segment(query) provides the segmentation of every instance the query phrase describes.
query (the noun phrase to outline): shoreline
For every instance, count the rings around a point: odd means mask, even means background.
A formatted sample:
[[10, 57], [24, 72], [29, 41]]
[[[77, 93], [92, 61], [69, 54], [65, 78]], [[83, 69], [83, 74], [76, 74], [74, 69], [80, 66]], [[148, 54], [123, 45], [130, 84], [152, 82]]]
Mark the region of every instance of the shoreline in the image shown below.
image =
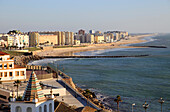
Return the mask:
[[[127, 46], [122, 46], [120, 45], [133, 44], [144, 42], [147, 42], [147, 40], [145, 40], [143, 38], [148, 37], [148, 35], [146, 37], [146, 35], [142, 35], [142, 36], [133, 37], [132, 36], [130, 40], [122, 40], [121, 42], [117, 42], [116, 45], [117, 46], [110, 46], [114, 43], [104, 44], [101, 45], [105, 45], [101, 47], [100, 45], [95, 45], [97, 46], [93, 47], [93, 49], [85, 49], [85, 48], [82, 50], [77, 50], [77, 48], [72, 48], [72, 50], [76, 49], [74, 52], [69, 50], [64, 52], [67, 52], [63, 54], [65, 55], [58, 54], [60, 55], [58, 56], [69, 56], [71, 55], [66, 55], [67, 53], [70, 54], [69, 52], [73, 53], [72, 54], [76, 52], [90, 51], [94, 51], [94, 49], [96, 50], [112, 49], [115, 48], [140, 48], [142, 47]], [[114, 108], [112, 108], [108, 103], [108, 101], [103, 101], [111, 98], [108, 98], [110, 97], [104, 95], [100, 93], [98, 95], [95, 91], [95, 95], [96, 95], [98, 100], [101, 101], [104, 105], [104, 107], [114, 110], [116, 109]], [[53, 55], [51, 56], [57, 56], [53, 54], [50, 55], [46, 55], [49, 56]], [[155, 36], [153, 35], [149, 35], [150, 36]], [[68, 49], [66, 48], [61, 48], [64, 49]], [[89, 47], [90, 46], [86, 47], [89, 48]], [[73, 84], [75, 84], [74, 81]], [[83, 87], [78, 87], [81, 88]], [[142, 39], [143, 39], [142, 41], [141, 39]], [[89, 87], [88, 89], [90, 89]], [[94, 92], [93, 90], [92, 92]], [[135, 40], [132, 40], [133, 39]]]
[[148, 41], [143, 39], [143, 38], [157, 35], [155, 34], [149, 34], [145, 35], [141, 35], [133, 36], [129, 36], [129, 39], [127, 40], [121, 40], [117, 42], [102, 44], [91, 44], [86, 47], [82, 47], [70, 48], [72, 47], [64, 48], [54, 48], [50, 50], [48, 49], [49, 50], [44, 50], [34, 51], [33, 53], [34, 55], [43, 56], [75, 56], [74, 53], [89, 51], [102, 50], [106, 49], [121, 48], [140, 48], [142, 47], [128, 46], [124, 46], [127, 44], [134, 44], [139, 43], [146, 42]]
[[[112, 99], [113, 101], [114, 97], [108, 97], [108, 95], [105, 95], [100, 92], [95, 92], [96, 95], [99, 95], [99, 98], [98, 96], [99, 99], [97, 99], [102, 101], [104, 98], [104, 101], [103, 101], [106, 107], [108, 106], [109, 108], [111, 108], [110, 103], [111, 105], [110, 101], [111, 102]], [[91, 88], [87, 87], [88, 89], [92, 89], [92, 90], [94, 93], [93, 88]], [[81, 87], [81, 84], [79, 87], [85, 89], [83, 88], [84, 86]], [[142, 40], [144, 37], [141, 37]], [[147, 41], [148, 40], [144, 41], [147, 42]], [[116, 106], [115, 103], [114, 106]], [[112, 108], [113, 110], [115, 109], [113, 108]], [[68, 73], [68, 75], [69, 75], [69, 74]], [[100, 94], [98, 94], [98, 93], [99, 93]], [[103, 97], [100, 97], [101, 96]], [[126, 103], [126, 105], [127, 105], [127, 104]], [[85, 87], [85, 88], [86, 88], [86, 87]], [[107, 106], [106, 106], [106, 105], [107, 105]]]

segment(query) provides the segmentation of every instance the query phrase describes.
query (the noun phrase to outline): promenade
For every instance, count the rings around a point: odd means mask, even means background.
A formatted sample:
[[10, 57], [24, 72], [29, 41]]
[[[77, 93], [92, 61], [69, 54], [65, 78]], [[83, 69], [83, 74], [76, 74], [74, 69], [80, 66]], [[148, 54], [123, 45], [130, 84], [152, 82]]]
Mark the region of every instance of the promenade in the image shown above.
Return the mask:
[[102, 110], [100, 108], [96, 106], [85, 98], [79, 93], [76, 91], [71, 87], [64, 82], [63, 81], [61, 77], [59, 75], [58, 81], [57, 78], [52, 79], [48, 80], [45, 80], [41, 82], [45, 85], [46, 85], [54, 87], [62, 87], [66, 88], [66, 95], [64, 96], [58, 96], [55, 98], [59, 101], [61, 101], [69, 105], [70, 106], [76, 106], [77, 108], [82, 107], [89, 106], [98, 110]]
[[[70, 106], [74, 106], [73, 105], [77, 107], [77, 108], [86, 106], [86, 102], [82, 100], [80, 99], [82, 98], [75, 98], [75, 94], [72, 93], [71, 95], [71, 91], [67, 88], [69, 87], [66, 87], [66, 95], [64, 96], [57, 96], [56, 98], [58, 101], [62, 101]], [[58, 80], [57, 82], [57, 79], [52, 79], [43, 81], [42, 80], [43, 84], [50, 86], [57, 87], [64, 87], [58, 82], [61, 82], [61, 76]]]

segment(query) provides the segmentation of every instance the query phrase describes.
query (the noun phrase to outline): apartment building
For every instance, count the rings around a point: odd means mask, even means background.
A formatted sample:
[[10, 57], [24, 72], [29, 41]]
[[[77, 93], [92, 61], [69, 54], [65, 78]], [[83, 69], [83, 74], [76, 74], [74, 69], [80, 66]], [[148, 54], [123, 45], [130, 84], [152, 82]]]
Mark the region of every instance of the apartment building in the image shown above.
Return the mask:
[[94, 35], [92, 34], [87, 34], [86, 37], [86, 42], [92, 44], [95, 42], [94, 39]]
[[29, 32], [29, 46], [32, 47], [37, 47], [39, 42], [39, 38], [38, 40], [39, 37], [39, 33], [37, 32]]
[[31, 44], [30, 42], [30, 47], [33, 47], [41, 45], [57, 45], [61, 46], [62, 45], [73, 45], [74, 43], [74, 34], [75, 33], [71, 32], [66, 31], [68, 32], [58, 31], [51, 32], [47, 31], [49, 32], [30, 32], [29, 35], [30, 40]]
[[94, 39], [95, 43], [103, 43], [104, 41], [104, 35], [102, 34], [100, 35], [95, 35]]
[[54, 44], [58, 45], [58, 36], [53, 34], [43, 33], [33, 32], [29, 32], [29, 35], [30, 47], [36, 47], [42, 45], [56, 45]]
[[6, 81], [19, 80], [17, 79], [21, 80], [25, 80], [26, 78], [26, 68], [24, 67], [19, 66], [14, 64], [14, 60], [12, 59], [10, 59], [10, 55], [1, 51], [0, 52], [0, 80], [2, 81]]
[[6, 41], [6, 46], [13, 46], [14, 42], [14, 36], [6, 34], [7, 35], [4, 35], [0, 38], [5, 41]]
[[49, 34], [39, 34], [38, 41], [38, 43], [36, 44], [41, 45], [53, 45], [58, 44], [58, 39], [57, 35]]
[[72, 32], [65, 32], [65, 45], [74, 45], [74, 33]]

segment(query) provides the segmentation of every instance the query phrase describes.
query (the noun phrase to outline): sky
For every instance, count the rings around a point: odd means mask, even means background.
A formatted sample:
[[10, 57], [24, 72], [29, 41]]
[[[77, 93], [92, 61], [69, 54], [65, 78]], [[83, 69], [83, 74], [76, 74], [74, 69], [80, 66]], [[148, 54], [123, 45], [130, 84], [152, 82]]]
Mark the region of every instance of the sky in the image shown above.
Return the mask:
[[117, 30], [122, 31], [127, 31], [131, 33], [159, 33], [157, 32], [164, 33], [170, 33], [170, 0], [0, 0], [0, 33], [6, 33], [10, 30], [21, 30], [22, 32], [35, 31], [71, 31], [76, 32], [80, 29], [84, 29], [87, 33], [91, 29], [102, 31], [113, 31]]

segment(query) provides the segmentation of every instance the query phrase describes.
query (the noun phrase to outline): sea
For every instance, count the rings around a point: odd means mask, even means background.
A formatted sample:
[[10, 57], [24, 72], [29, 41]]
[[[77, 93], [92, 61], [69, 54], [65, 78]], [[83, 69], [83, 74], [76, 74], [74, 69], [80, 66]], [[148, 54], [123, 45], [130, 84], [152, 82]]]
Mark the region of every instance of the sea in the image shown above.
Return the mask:
[[112, 109], [116, 111], [117, 105], [114, 101], [117, 95], [121, 95], [122, 102], [120, 102], [120, 112], [132, 112], [132, 104], [136, 103], [133, 107], [133, 112], [141, 112], [145, 111], [143, 105], [146, 101], [149, 105], [146, 112], [161, 112], [161, 104], [157, 101], [162, 97], [165, 101], [162, 106], [164, 112], [170, 112], [170, 34], [159, 34], [159, 35], [142, 38], [148, 41], [147, 42], [136, 44], [130, 44], [127, 46], [165, 46], [168, 48], [123, 48], [102, 50], [90, 51], [75, 53], [75, 55], [96, 55], [113, 56], [126, 55], [124, 56], [135, 55], [150, 55], [146, 57], [137, 57], [115, 58], [101, 58], [83, 59], [79, 58], [75, 59], [69, 58], [71, 59], [46, 59], [35, 61], [29, 64], [40, 65], [46, 65], [49, 63], [53, 64], [65, 73], [70, 76], [71, 76], [75, 84], [80, 87], [84, 89], [89, 89], [94, 92], [95, 92], [97, 97], [106, 107]]

